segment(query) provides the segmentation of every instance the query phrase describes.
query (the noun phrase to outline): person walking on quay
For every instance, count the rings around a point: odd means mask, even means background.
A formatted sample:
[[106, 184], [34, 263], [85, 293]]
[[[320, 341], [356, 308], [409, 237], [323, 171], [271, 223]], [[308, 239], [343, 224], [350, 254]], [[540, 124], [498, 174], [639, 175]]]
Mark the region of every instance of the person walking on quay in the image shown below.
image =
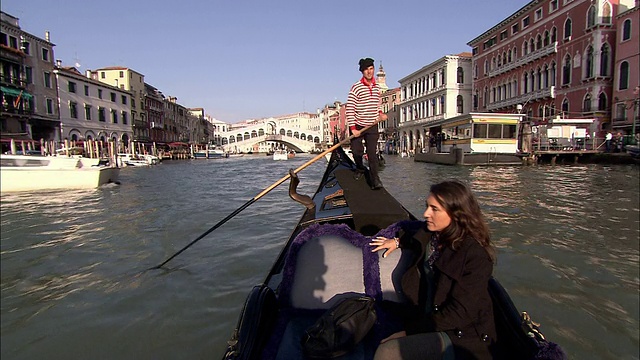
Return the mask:
[[609, 151], [610, 153], [611, 148], [611, 144], [613, 136], [611, 133], [612, 132], [607, 132], [606, 136], [605, 137], [605, 146], [607, 154]]
[[379, 189], [383, 187], [378, 174], [378, 168], [379, 166], [376, 153], [379, 134], [376, 125], [361, 133], [361, 129], [373, 124], [379, 119], [386, 120], [387, 116], [381, 110], [381, 91], [373, 76], [375, 71], [374, 60], [370, 58], [365, 58], [359, 60], [359, 70], [362, 74], [362, 78], [353, 85], [349, 92], [346, 107], [346, 117], [348, 126], [351, 133], [354, 137], [350, 144], [354, 159], [357, 168], [355, 177], [358, 181], [364, 173], [363, 157], [365, 150], [362, 141], [364, 140], [369, 163], [370, 185], [372, 189]]

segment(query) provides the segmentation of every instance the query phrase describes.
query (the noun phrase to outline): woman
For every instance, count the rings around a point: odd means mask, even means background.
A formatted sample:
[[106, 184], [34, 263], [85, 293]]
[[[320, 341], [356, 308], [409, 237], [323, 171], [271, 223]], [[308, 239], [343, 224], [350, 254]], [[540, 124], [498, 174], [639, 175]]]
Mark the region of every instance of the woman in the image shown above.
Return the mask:
[[417, 292], [428, 295], [415, 302], [418, 313], [412, 313], [405, 325], [406, 330], [392, 335], [382, 341], [376, 352], [375, 359], [492, 359], [491, 351], [496, 337], [492, 303], [488, 290], [488, 284], [495, 261], [495, 251], [491, 243], [488, 228], [476, 199], [466, 185], [456, 181], [445, 181], [431, 187], [424, 216], [427, 233], [424, 229], [392, 239], [379, 237], [372, 240], [373, 251], [386, 250], [385, 257], [388, 253], [405, 246], [412, 247], [417, 243], [421, 244], [423, 255], [426, 245], [431, 245], [431, 253], [425, 262], [420, 280], [406, 281], [405, 277], [417, 279], [417, 269], [409, 270], [402, 282], [403, 291], [416, 293], [411, 287], [424, 287], [430, 282], [428, 291], [422, 289]]

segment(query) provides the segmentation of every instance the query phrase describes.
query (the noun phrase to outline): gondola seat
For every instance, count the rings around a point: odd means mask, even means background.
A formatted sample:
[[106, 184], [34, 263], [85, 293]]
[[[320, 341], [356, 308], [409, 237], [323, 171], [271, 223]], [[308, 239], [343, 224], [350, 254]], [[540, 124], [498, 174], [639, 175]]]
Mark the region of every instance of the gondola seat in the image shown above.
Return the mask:
[[[302, 359], [302, 348], [300, 343], [306, 329], [312, 325], [320, 315], [342, 298], [363, 294], [373, 297], [379, 303], [383, 300], [394, 302], [401, 302], [403, 297], [394, 284], [399, 284], [399, 277], [403, 272], [401, 251], [396, 251], [380, 262], [381, 253], [372, 253], [369, 244], [371, 237], [366, 237], [344, 225], [312, 225], [298, 235], [292, 243], [285, 260], [282, 280], [277, 292], [278, 300], [281, 308], [275, 328], [263, 358], [270, 359]], [[388, 324], [390, 317], [377, 305], [378, 321], [369, 335], [358, 347], [340, 359], [371, 359], [380, 340], [390, 334], [395, 329]]]

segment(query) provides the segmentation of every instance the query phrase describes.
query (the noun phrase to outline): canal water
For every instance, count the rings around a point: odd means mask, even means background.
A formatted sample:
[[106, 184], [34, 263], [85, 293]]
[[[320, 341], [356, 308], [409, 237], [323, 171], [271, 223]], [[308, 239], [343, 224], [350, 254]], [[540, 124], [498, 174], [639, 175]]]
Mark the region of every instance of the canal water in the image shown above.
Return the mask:
[[[170, 262], [164, 270], [143, 271], [160, 263], [228, 215], [297, 166], [311, 159], [311, 155], [299, 155], [294, 160], [276, 162], [262, 154], [221, 160], [169, 161], [151, 168], [126, 168], [121, 171], [121, 185], [109, 185], [98, 190], [5, 195], [1, 200], [1, 339], [0, 356], [4, 359], [220, 359], [249, 289], [262, 281], [305, 208], [287, 198], [287, 181]], [[388, 191], [417, 216], [421, 217], [429, 184], [453, 177], [469, 183], [480, 199], [500, 255], [494, 275], [502, 282], [521, 311], [527, 311], [540, 326], [547, 338], [562, 345], [572, 359], [639, 359], [639, 294], [640, 180], [638, 167], [590, 165], [523, 167], [455, 167], [422, 163], [390, 156], [380, 176]], [[326, 164], [322, 159], [300, 173], [299, 193], [313, 193]]]

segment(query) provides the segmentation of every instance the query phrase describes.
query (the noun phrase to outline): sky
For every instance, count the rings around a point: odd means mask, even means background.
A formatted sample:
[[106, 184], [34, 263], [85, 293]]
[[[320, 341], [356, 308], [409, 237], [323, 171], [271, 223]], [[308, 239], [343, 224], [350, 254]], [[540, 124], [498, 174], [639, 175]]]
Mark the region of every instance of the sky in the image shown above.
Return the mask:
[[399, 87], [399, 80], [446, 55], [471, 51], [467, 43], [502, 21], [529, 2], [524, 0], [368, 0], [181, 0], [112, 0], [108, 2], [80, 0], [1, 0], [1, 10], [18, 18], [22, 30], [41, 38], [50, 30], [55, 56], [65, 66], [79, 65], [80, 72], [111, 66], [125, 66], [143, 74], [147, 83], [159, 89], [166, 96], [175, 96], [181, 105], [191, 108], [202, 107], [208, 115], [225, 122], [233, 123], [244, 120], [272, 117], [300, 112], [312, 112], [336, 101], [345, 102], [350, 86], [361, 77], [358, 67], [359, 58], [370, 57], [376, 59], [376, 70], [382, 62], [389, 88]]

